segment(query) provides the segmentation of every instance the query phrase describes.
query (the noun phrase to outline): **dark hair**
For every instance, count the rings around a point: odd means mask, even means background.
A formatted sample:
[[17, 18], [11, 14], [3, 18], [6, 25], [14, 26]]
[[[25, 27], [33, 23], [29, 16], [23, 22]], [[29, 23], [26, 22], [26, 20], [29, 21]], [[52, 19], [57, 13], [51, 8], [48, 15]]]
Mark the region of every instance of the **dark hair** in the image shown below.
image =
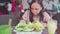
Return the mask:
[[33, 13], [31, 11], [31, 5], [36, 2], [41, 5], [42, 9], [40, 13], [39, 14], [39, 18], [40, 16], [39, 21], [43, 21], [44, 16], [43, 15], [44, 9], [43, 11], [44, 8], [43, 7], [42, 0], [32, 0], [32, 2], [30, 4], [30, 13], [29, 18], [32, 23], [33, 21]]

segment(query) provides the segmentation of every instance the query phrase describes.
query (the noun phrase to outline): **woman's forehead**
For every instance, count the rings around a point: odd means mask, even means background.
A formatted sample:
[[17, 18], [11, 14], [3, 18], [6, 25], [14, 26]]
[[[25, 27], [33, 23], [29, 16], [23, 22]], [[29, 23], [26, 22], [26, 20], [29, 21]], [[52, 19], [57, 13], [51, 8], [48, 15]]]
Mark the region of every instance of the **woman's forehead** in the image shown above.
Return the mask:
[[34, 3], [32, 3], [31, 8], [38, 8], [42, 6], [36, 2]]

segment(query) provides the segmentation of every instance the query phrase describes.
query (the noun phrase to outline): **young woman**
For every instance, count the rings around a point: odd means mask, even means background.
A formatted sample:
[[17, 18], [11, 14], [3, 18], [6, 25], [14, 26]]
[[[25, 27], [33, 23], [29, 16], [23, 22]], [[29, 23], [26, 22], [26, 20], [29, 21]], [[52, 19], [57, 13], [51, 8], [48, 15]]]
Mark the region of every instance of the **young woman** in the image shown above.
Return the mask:
[[23, 16], [22, 15], [23, 20], [20, 21], [24, 21], [28, 23], [29, 22], [37, 22], [37, 21], [41, 23], [46, 27], [47, 27], [47, 23], [46, 23], [50, 18], [50, 17], [46, 11], [45, 13], [43, 6], [42, 1], [38, 0], [32, 0], [32, 2], [30, 4], [30, 11], [28, 10], [25, 12]]

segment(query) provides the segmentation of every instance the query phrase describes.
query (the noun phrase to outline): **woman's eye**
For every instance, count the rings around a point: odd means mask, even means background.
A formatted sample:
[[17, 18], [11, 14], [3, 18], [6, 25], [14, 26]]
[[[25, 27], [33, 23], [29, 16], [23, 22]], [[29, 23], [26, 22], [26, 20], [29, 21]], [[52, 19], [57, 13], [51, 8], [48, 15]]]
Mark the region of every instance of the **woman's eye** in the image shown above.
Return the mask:
[[31, 8], [31, 10], [38, 10], [38, 8]]
[[36, 7], [35, 10], [38, 10]]

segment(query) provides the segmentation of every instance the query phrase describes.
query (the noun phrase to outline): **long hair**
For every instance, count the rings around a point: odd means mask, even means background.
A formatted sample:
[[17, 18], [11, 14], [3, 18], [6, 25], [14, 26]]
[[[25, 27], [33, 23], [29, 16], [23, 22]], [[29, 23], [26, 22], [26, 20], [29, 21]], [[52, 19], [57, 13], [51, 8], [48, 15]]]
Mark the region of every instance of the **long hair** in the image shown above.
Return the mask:
[[43, 21], [44, 16], [43, 15], [44, 9], [43, 11], [44, 8], [43, 7], [42, 0], [32, 0], [32, 2], [30, 4], [30, 13], [29, 18], [32, 23], [33, 21], [33, 13], [31, 11], [31, 5], [36, 2], [41, 5], [42, 9], [39, 14], [39, 21]]

